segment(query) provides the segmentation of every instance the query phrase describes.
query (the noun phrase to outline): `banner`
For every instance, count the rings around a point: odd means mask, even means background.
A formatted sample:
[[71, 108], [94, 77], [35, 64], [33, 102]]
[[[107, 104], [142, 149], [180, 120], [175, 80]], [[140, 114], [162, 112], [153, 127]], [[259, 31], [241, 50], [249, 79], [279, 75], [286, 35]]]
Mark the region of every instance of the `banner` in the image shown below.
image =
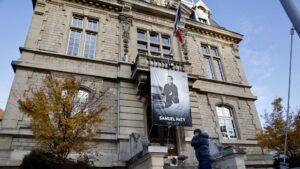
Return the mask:
[[181, 126], [192, 126], [191, 110], [190, 106], [189, 91], [188, 82], [186, 73], [152, 67], [150, 68], [151, 76], [151, 85], [152, 119], [153, 125]]

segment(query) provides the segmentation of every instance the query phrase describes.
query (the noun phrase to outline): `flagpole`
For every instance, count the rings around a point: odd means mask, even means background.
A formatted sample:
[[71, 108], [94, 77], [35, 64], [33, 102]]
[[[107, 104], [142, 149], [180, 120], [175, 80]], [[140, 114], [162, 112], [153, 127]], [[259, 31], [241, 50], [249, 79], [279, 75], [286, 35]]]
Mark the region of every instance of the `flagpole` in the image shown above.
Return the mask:
[[176, 35], [176, 30], [177, 32], [176, 27], [176, 23], [178, 20], [178, 14], [179, 8], [181, 4], [181, 0], [178, 0], [178, 6], [176, 12], [175, 22], [174, 25], [175, 25], [173, 29], [173, 35]]
[[288, 136], [289, 126], [289, 122], [290, 104], [290, 97], [292, 74], [292, 67], [293, 49], [293, 41], [294, 31], [295, 31], [294, 27], [292, 27], [290, 33], [291, 37], [290, 48], [290, 54], [289, 71], [289, 76], [288, 89], [288, 93], [287, 110], [286, 117], [285, 134], [284, 152], [284, 157], [283, 162], [280, 167], [282, 169], [288, 168], [288, 164], [286, 162], [287, 152]]

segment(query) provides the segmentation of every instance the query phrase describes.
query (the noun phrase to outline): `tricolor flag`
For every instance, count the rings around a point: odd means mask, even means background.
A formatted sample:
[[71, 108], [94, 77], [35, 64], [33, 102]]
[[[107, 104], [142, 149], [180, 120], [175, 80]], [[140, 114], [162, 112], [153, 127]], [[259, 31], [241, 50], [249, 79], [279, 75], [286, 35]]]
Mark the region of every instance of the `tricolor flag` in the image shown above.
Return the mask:
[[173, 34], [177, 36], [181, 44], [183, 44], [183, 39], [182, 34], [178, 26], [180, 22], [181, 16], [181, 0], [179, 0], [178, 5], [177, 12], [174, 24]]
[[300, 11], [299, 6], [297, 7], [296, 3], [292, 0], [280, 0], [282, 5], [284, 8], [293, 25], [299, 36], [300, 38]]

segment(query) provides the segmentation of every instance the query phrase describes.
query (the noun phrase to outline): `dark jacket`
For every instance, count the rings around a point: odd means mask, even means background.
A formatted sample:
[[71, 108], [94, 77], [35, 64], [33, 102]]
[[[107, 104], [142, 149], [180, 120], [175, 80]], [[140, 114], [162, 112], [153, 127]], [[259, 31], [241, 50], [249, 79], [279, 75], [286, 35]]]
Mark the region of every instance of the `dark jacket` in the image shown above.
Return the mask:
[[202, 133], [202, 134], [195, 136], [192, 139], [191, 144], [194, 148], [196, 153], [197, 160], [208, 160], [210, 159], [209, 142], [208, 138], [209, 138], [208, 134], [206, 133]]
[[163, 91], [166, 97], [166, 108], [171, 106], [174, 103], [179, 103], [178, 94], [178, 90], [175, 84], [171, 83], [173, 84], [169, 84], [167, 83], [164, 87], [164, 91]]

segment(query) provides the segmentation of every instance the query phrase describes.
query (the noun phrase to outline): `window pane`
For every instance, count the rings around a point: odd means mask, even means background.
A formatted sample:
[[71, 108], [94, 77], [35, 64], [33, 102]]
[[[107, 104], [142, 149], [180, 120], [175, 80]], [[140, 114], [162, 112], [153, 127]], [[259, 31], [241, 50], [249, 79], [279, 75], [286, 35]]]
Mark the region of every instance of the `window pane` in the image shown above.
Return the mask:
[[201, 45], [202, 50], [203, 54], [209, 54], [209, 50], [207, 45]]
[[73, 104], [74, 104], [73, 108], [74, 107], [71, 113], [71, 117], [79, 113], [80, 112], [86, 112], [87, 110], [85, 106], [83, 106], [87, 103], [88, 99], [90, 93], [88, 91], [84, 90], [82, 90], [80, 89], [77, 94], [77, 97], [75, 98]]
[[224, 77], [222, 68], [220, 59], [214, 59], [213, 61], [216, 75], [216, 79], [219, 80], [224, 80]]
[[86, 33], [85, 43], [84, 56], [87, 58], [93, 58], [95, 57], [96, 47], [96, 34], [88, 33]]
[[229, 120], [226, 120], [226, 127], [229, 138], [236, 138], [236, 134], [233, 123], [233, 120], [229, 119], [231, 120], [227, 119]]
[[170, 45], [171, 41], [170, 43], [170, 37], [168, 36], [162, 36], [162, 44], [165, 45]]
[[212, 79], [213, 79], [212, 68], [211, 62], [209, 58], [205, 57], [204, 59], [206, 72], [207, 76], [207, 78]]
[[216, 107], [218, 117], [219, 116], [223, 116], [223, 112], [221, 107]]
[[231, 120], [231, 124], [233, 128], [232, 129], [232, 133], [230, 137], [233, 138], [237, 138], [236, 130], [235, 127], [234, 122], [235, 121]]
[[223, 116], [226, 117], [231, 117], [231, 114], [229, 109], [225, 107], [222, 108], [223, 112]]
[[167, 47], [163, 47], [163, 53], [166, 54], [171, 54], [171, 49]]
[[202, 23], [207, 24], [207, 20], [202, 18], [199, 18], [199, 21]]
[[97, 30], [98, 28], [98, 22], [99, 21], [90, 19], [88, 20], [88, 24], [87, 28], [90, 30]]
[[160, 51], [160, 47], [157, 45], [155, 45], [151, 44], [150, 49], [151, 47], [151, 51]]
[[138, 53], [141, 54], [148, 55], [147, 51], [139, 50], [138, 49]]
[[80, 102], [84, 102], [88, 99], [89, 95], [89, 92], [88, 92], [84, 90], [79, 90], [78, 92], [78, 96], [77, 96]]
[[150, 33], [150, 41], [156, 43], [158, 43], [158, 34], [154, 33]]
[[156, 57], [160, 57], [160, 54], [158, 53], [153, 53], [152, 51], [151, 56]]
[[75, 16], [73, 16], [72, 22], [72, 26], [82, 28], [83, 26], [83, 17]]
[[80, 41], [81, 37], [81, 32], [76, 30], [71, 30], [69, 39], [68, 50], [67, 54], [73, 56], [78, 56], [79, 52]]
[[211, 54], [214, 56], [219, 56], [217, 48], [213, 47], [211, 47]]
[[146, 32], [144, 31], [138, 31], [138, 39], [141, 40], [147, 40], [146, 36]]
[[147, 45], [148, 44], [139, 42], [138, 44], [138, 48], [141, 49], [147, 49]]
[[237, 137], [236, 129], [234, 123], [234, 118], [232, 116], [231, 110], [229, 108], [222, 106], [217, 106], [216, 109], [218, 114], [219, 120], [220, 130], [224, 138], [232, 139], [236, 139]]

